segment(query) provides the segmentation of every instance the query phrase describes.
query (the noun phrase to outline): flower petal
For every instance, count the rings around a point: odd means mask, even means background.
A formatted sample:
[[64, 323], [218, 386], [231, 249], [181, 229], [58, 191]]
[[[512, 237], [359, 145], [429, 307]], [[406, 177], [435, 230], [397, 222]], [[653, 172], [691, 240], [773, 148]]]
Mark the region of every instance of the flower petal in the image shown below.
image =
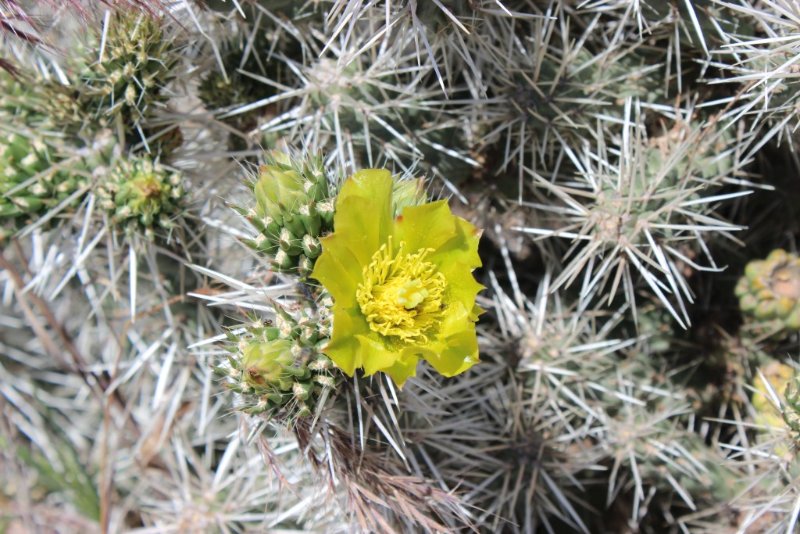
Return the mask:
[[461, 263], [445, 263], [439, 265], [439, 270], [445, 277], [447, 281], [446, 296], [448, 302], [458, 302], [467, 309], [474, 308], [477, 294], [486, 287], [477, 282], [472, 274], [472, 269], [465, 264]]
[[405, 241], [407, 251], [414, 252], [422, 248], [431, 248], [435, 250], [449, 241], [455, 233], [455, 217], [451, 212], [445, 200], [414, 206], [408, 206], [404, 208], [399, 216], [395, 218], [394, 235], [397, 242]]
[[460, 262], [466, 265], [470, 270], [482, 266], [478, 253], [479, 231], [474, 225], [459, 217], [453, 215], [446, 201], [442, 200], [417, 206], [409, 206], [395, 219], [394, 234], [397, 241], [405, 241], [407, 251], [414, 251], [424, 248], [432, 248], [435, 252], [428, 258], [439, 266], [443, 263]]
[[472, 307], [468, 308], [457, 302], [451, 304], [437, 337], [431, 344], [417, 348], [418, 353], [441, 374], [448, 377], [456, 375], [461, 373], [478, 363], [478, 346], [474, 323], [471, 318]]
[[[392, 227], [392, 194], [393, 182], [389, 171], [382, 169], [369, 169], [359, 171], [345, 181], [338, 195], [334, 220], [334, 234], [340, 236], [347, 245], [358, 263], [350, 268], [358, 271], [360, 277], [362, 267], [369, 264], [373, 254], [388, 240]], [[325, 247], [323, 243], [323, 256], [325, 253]]]
[[397, 362], [399, 356], [397, 352], [390, 350], [380, 341], [371, 336], [363, 335], [357, 335], [360, 352], [360, 359], [364, 362], [363, 366], [365, 376], [369, 376], [392, 366]]
[[357, 260], [348, 243], [345, 235], [335, 233], [320, 239], [323, 252], [317, 259], [310, 277], [319, 281], [328, 291], [336, 303], [346, 307], [355, 306], [356, 298], [356, 289], [362, 278], [362, 273]]
[[453, 216], [455, 220], [456, 231], [447, 242], [438, 247], [436, 251], [430, 256], [430, 260], [439, 265], [456, 262], [462, 263], [469, 267], [470, 271], [475, 268], [480, 267], [482, 263], [478, 253], [478, 248], [481, 232], [473, 225], [462, 218]]
[[386, 374], [390, 377], [399, 388], [402, 388], [407, 379], [416, 376], [416, 369], [419, 359], [415, 354], [405, 354], [405, 351], [402, 356], [396, 362], [393, 366], [382, 370]]
[[348, 308], [336, 302], [333, 307], [333, 334], [330, 342], [324, 347], [323, 351], [340, 369], [350, 376], [354, 375], [355, 369], [363, 365], [362, 354], [357, 336], [369, 332], [369, 328], [357, 308]]
[[460, 374], [479, 362], [477, 337], [474, 326], [455, 333], [447, 337], [442, 343], [443, 347], [438, 353], [428, 353], [425, 357], [426, 361], [434, 367], [442, 376], [451, 377]]

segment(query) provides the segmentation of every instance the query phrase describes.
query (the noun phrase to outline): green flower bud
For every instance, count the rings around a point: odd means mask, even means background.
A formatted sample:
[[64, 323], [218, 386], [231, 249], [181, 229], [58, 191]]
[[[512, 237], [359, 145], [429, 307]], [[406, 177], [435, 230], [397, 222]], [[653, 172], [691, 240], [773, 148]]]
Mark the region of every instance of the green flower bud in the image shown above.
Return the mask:
[[254, 188], [256, 200], [261, 215], [280, 221], [284, 212], [297, 209], [306, 199], [306, 195], [302, 185], [302, 179], [296, 171], [284, 169], [274, 165], [262, 165], [259, 171], [259, 178]]
[[286, 340], [278, 340], [269, 342], [248, 344], [244, 349], [242, 363], [244, 370], [244, 381], [253, 386], [263, 386], [283, 379], [287, 368], [294, 362], [290, 351], [291, 343]]
[[255, 208], [244, 215], [262, 236], [276, 248], [268, 246], [259, 237], [256, 249], [274, 254], [273, 265], [278, 271], [294, 271], [304, 278], [313, 270], [315, 258], [320, 255], [319, 238], [332, 231], [333, 215], [333, 202], [328, 197], [328, 182], [321, 159], [294, 161], [286, 154], [274, 152], [269, 155], [269, 163], [261, 166], [258, 178], [252, 186], [256, 202]]

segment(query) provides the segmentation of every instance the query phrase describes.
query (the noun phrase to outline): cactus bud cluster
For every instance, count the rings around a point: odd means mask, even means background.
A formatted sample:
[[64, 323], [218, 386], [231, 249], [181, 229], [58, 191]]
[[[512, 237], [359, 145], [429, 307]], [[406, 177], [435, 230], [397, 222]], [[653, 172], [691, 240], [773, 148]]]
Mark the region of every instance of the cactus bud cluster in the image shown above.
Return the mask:
[[765, 326], [774, 323], [783, 332], [795, 332], [800, 330], [800, 258], [781, 249], [776, 249], [771, 252], [766, 259], [753, 261], [747, 264], [744, 275], [737, 284], [735, 291], [740, 303], [741, 310], [758, 325]]
[[172, 52], [173, 42], [166, 37], [160, 20], [133, 10], [129, 12], [116, 11], [109, 21], [104, 45], [99, 56], [90, 58], [91, 63], [84, 67], [80, 73], [79, 100], [83, 109], [104, 123], [114, 124], [118, 120], [127, 133], [132, 133], [151, 106], [164, 100], [162, 88], [174, 75], [172, 68], [177, 58]]
[[88, 173], [72, 166], [67, 168], [59, 167], [54, 149], [44, 137], [10, 134], [0, 139], [0, 219], [16, 221], [11, 227], [0, 230], [0, 239], [18, 230], [31, 219], [60, 204], [78, 190], [88, 186]]
[[256, 206], [252, 211], [244, 213], [249, 222], [259, 231], [258, 237], [248, 243], [251, 247], [272, 257], [274, 267], [281, 272], [296, 272], [303, 278], [313, 270], [314, 262], [321, 252], [320, 237], [332, 231], [334, 207], [322, 161], [313, 158], [300, 162], [292, 162], [287, 155], [273, 155], [273, 161], [261, 167], [254, 188]]
[[133, 157], [120, 160], [116, 166], [110, 173], [108, 179], [97, 188], [96, 192], [101, 200], [101, 206], [107, 210], [113, 224], [124, 226], [127, 232], [134, 232], [139, 228], [144, 229], [146, 236], [151, 237], [156, 226], [169, 230], [173, 227], [173, 218], [178, 214], [185, 195], [181, 175], [175, 172], [171, 172], [158, 163], [144, 157]]
[[250, 414], [265, 414], [270, 417], [280, 417], [288, 421], [313, 414], [324, 391], [335, 387], [334, 367], [330, 359], [319, 350], [327, 342], [330, 335], [330, 298], [323, 298], [318, 308], [308, 307], [293, 313], [276, 304], [275, 322], [264, 323], [258, 320], [248, 327], [246, 335], [231, 336], [231, 347], [232, 355], [229, 359], [231, 370], [216, 369], [218, 373], [228, 376], [228, 387], [249, 399], [257, 399], [242, 410]]
[[[74, 93], [70, 88], [52, 80], [46, 79], [33, 70], [23, 70], [17, 78], [0, 70], [0, 114], [4, 119], [16, 125], [34, 127], [39, 131], [51, 131], [66, 132], [71, 135], [83, 129], [86, 118]], [[88, 139], [92, 138], [96, 132], [89, 132]], [[82, 142], [87, 140], [82, 138], [73, 140]]]

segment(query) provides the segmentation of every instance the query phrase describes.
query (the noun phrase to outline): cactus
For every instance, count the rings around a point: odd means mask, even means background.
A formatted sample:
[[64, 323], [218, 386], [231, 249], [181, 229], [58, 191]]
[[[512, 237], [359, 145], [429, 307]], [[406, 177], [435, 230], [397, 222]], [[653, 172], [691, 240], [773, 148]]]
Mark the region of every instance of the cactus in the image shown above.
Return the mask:
[[93, 132], [94, 138], [76, 139], [52, 129], [60, 116], [47, 113], [58, 106], [58, 101], [45, 102], [46, 97], [60, 94], [45, 87], [33, 91], [20, 90], [22, 86], [15, 81], [0, 76], [0, 84], [9, 90], [0, 103], [0, 118], [8, 122], [0, 135], [0, 198], [1, 240], [45, 218], [48, 229], [69, 214], [80, 204], [94, 180], [94, 170], [101, 167], [114, 149], [114, 140], [104, 131]]
[[308, 307], [300, 310], [296, 317], [276, 303], [275, 323], [271, 324], [255, 321], [248, 327], [245, 335], [230, 336], [233, 343], [229, 371], [222, 371], [228, 378], [228, 384], [231, 389], [241, 394], [245, 400], [244, 413], [262, 414], [291, 423], [316, 412], [318, 400], [332, 394], [338, 381], [336, 370], [327, 356], [320, 351], [320, 345], [326, 342], [330, 335], [330, 317], [324, 299], [319, 308], [315, 309]]
[[96, 37], [96, 46], [87, 46], [85, 64], [80, 65], [75, 85], [78, 95], [77, 100], [87, 117], [95, 119], [101, 125], [117, 130], [119, 135], [130, 142], [139, 140], [142, 134], [142, 124], [167, 98], [164, 88], [174, 76], [174, 68], [178, 58], [173, 38], [165, 31], [164, 20], [138, 11], [127, 12], [117, 11], [108, 19], [103, 34]]
[[[600, 145], [597, 155], [587, 148], [580, 157], [574, 156], [578, 170], [578, 182], [552, 183], [537, 175], [534, 184], [542, 189], [544, 200], [562, 199], [563, 207], [542, 206], [544, 210], [564, 214], [560, 229], [518, 227], [527, 233], [585, 241], [586, 247], [572, 246], [565, 255], [570, 260], [554, 283], [556, 287], [571, 284], [582, 277], [581, 299], [586, 305], [596, 297], [612, 303], [620, 292], [636, 314], [632, 271], [637, 271], [649, 289], [683, 328], [691, 324], [686, 304], [693, 302], [693, 295], [678, 264], [685, 264], [698, 271], [716, 269], [706, 241], [715, 235], [726, 236], [743, 228], [727, 222], [713, 211], [717, 203], [746, 195], [747, 191], [720, 194], [721, 189], [729, 180], [729, 174], [742, 163], [730, 159], [732, 141], [709, 125], [695, 128], [680, 123], [660, 136], [649, 138], [643, 128], [633, 126], [627, 116], [625, 137], [630, 140], [623, 146], [619, 159], [611, 156], [610, 149]], [[705, 254], [708, 268], [692, 259], [699, 254]], [[613, 161], [612, 165], [594, 165], [598, 155], [603, 162]]]
[[[565, 148], [577, 148], [617, 132], [619, 121], [623, 116], [623, 106], [626, 99], [637, 99], [643, 102], [657, 102], [663, 93], [663, 85], [654, 75], [658, 68], [656, 61], [643, 55], [627, 54], [616, 57], [613, 50], [599, 56], [581, 48], [560, 50], [561, 57], [550, 57], [547, 47], [528, 51], [506, 50], [492, 50], [493, 54], [505, 58], [512, 54], [520, 54], [519, 61], [504, 59], [509, 62], [508, 69], [498, 72], [497, 78], [492, 80], [498, 109], [490, 117], [498, 117], [485, 126], [484, 145], [495, 145], [504, 169], [513, 164], [538, 169], [557, 158]], [[534, 31], [553, 36], [552, 27], [560, 22], [556, 19], [550, 19], [543, 28], [536, 24]], [[603, 131], [597, 131], [599, 117], [613, 117], [619, 120], [608, 120], [602, 122]]]
[[271, 256], [275, 268], [280, 271], [296, 272], [305, 278], [313, 269], [314, 263], [321, 251], [319, 239], [332, 230], [334, 207], [329, 188], [328, 178], [321, 159], [313, 158], [298, 162], [284, 154], [274, 153], [270, 162], [260, 167], [258, 178], [253, 184], [256, 206], [250, 211], [239, 210], [259, 232], [255, 240], [249, 240], [248, 244], [253, 248]]
[[74, 205], [78, 203], [74, 193], [88, 190], [91, 174], [78, 166], [58, 166], [56, 152], [47, 139], [15, 134], [10, 134], [0, 141], [0, 202], [0, 219], [13, 221], [10, 226], [4, 225], [2, 232], [5, 237], [18, 231], [37, 217], [58, 206], [64, 201]]
[[141, 229], [149, 236], [154, 236], [155, 229], [170, 230], [174, 225], [173, 219], [180, 215], [184, 201], [185, 191], [183, 187], [183, 179], [179, 173], [169, 171], [160, 164], [145, 157], [122, 158], [109, 174], [108, 178], [99, 184], [96, 191], [102, 207], [107, 211], [113, 225], [121, 227], [129, 234]]
[[[353, 43], [350, 48], [323, 56], [313, 63], [299, 67], [290, 62], [300, 83], [299, 98], [286, 99], [286, 103], [281, 106], [282, 112], [264, 126], [265, 144], [269, 147], [273, 135], [281, 135], [291, 143], [306, 138], [312, 149], [327, 151], [343, 169], [384, 166], [390, 163], [403, 170], [411, 170], [415, 164], [449, 179], [464, 174], [464, 169], [476, 164], [469, 155], [470, 141], [463, 124], [458, 121], [456, 112], [460, 107], [438, 99], [428, 75], [398, 72], [389, 64], [373, 64], [369, 54], [363, 53], [350, 60], [363, 43]], [[409, 44], [410, 35], [391, 45], [399, 49]], [[305, 127], [299, 129], [295, 118], [300, 118]]]
[[738, 281], [735, 291], [742, 310], [754, 324], [763, 330], [772, 329], [786, 333], [797, 332], [800, 328], [800, 259], [794, 254], [790, 254], [781, 249], [775, 249], [763, 260], [755, 260], [747, 264], [744, 276]]
[[[257, 106], [247, 111], [241, 111], [244, 107], [276, 95], [276, 88], [265, 81], [270, 80], [280, 85], [288, 82], [289, 70], [286, 64], [286, 58], [298, 59], [302, 58], [302, 48], [298, 42], [279, 38], [283, 29], [257, 7], [244, 5], [244, 17], [238, 16], [235, 21], [233, 34], [222, 45], [221, 58], [215, 62], [203, 77], [198, 88], [198, 95], [208, 109], [226, 123], [240, 131], [238, 135], [231, 133], [230, 140], [232, 147], [241, 148], [242, 134], [247, 134], [259, 124], [259, 117], [267, 113], [264, 107]], [[276, 9], [275, 5], [267, 5], [271, 9]], [[232, 4], [228, 1], [228, 8], [233, 8]], [[288, 2], [296, 7], [296, 3]]]
[[[0, 508], [14, 511], [1, 525], [15, 530], [126, 531], [505, 532], [790, 532], [800, 524], [800, 386], [796, 364], [800, 322], [800, 237], [797, 76], [800, 6], [788, 1], [346, 0], [104, 0], [100, 2], [0, 0], [0, 390]], [[97, 488], [74, 473], [96, 472]]]
[[[725, 5], [726, 9], [744, 23], [745, 28], [730, 33], [731, 37], [725, 52], [739, 59], [735, 62], [723, 63], [730, 76], [725, 77], [725, 83], [743, 83], [747, 89], [739, 102], [728, 112], [729, 116], [752, 115], [770, 127], [765, 133], [765, 137], [796, 138], [791, 131], [784, 128], [787, 122], [797, 117], [798, 111], [797, 84], [790, 50], [797, 46], [797, 35], [792, 25], [780, 17], [782, 12], [779, 6], [769, 5], [761, 9], [747, 5]], [[785, 13], [797, 13], [797, 6], [792, 6]]]

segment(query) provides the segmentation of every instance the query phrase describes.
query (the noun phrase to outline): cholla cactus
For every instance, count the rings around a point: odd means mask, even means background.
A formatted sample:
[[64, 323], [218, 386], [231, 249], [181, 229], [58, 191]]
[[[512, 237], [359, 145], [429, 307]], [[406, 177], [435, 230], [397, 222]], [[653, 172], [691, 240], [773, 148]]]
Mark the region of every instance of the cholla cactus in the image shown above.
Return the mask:
[[92, 183], [94, 170], [101, 166], [115, 144], [106, 131], [91, 131], [86, 138], [77, 138], [70, 135], [73, 119], [79, 116], [76, 105], [65, 90], [26, 71], [20, 71], [17, 78], [0, 72], [0, 86], [4, 94], [0, 97], [0, 118], [4, 122], [0, 134], [0, 217], [11, 223], [4, 223], [2, 233], [7, 235], [15, 233], [41, 219], [56, 222], [56, 216], [66, 215], [80, 202]]
[[[222, 62], [223, 71], [215, 69], [209, 72], [203, 79], [199, 87], [199, 96], [208, 109], [223, 115], [239, 107], [268, 97], [274, 94], [274, 88], [255, 79], [264, 76], [261, 56], [255, 51], [268, 48], [266, 29], [256, 26], [251, 32], [241, 36], [225, 45]], [[239, 113], [223, 120], [230, 123], [242, 132], [246, 132], [257, 125], [258, 110], [250, 113]], [[277, 60], [268, 61], [268, 66], [280, 64]], [[271, 78], [279, 78], [278, 73], [273, 73]], [[247, 38], [252, 35], [253, 41]]]
[[286, 421], [291, 424], [298, 418], [316, 413], [318, 399], [334, 394], [339, 375], [329, 358], [320, 351], [330, 336], [329, 296], [315, 309], [309, 306], [299, 310], [296, 318], [279, 304], [274, 304], [276, 312], [274, 325], [256, 322], [246, 327], [245, 333], [231, 334], [230, 338], [233, 342], [230, 371], [220, 367], [219, 372], [228, 378], [228, 387], [240, 394], [244, 400], [243, 412], [251, 414], [264, 414], [271, 418]]
[[798, 117], [797, 83], [793, 58], [798, 45], [798, 37], [794, 24], [790, 21], [800, 13], [800, 7], [793, 3], [785, 4], [771, 1], [761, 6], [726, 4], [725, 8], [737, 18], [745, 22], [750, 31], [732, 31], [729, 35], [730, 42], [716, 53], [722, 58], [732, 54], [735, 59], [724, 65], [731, 75], [719, 80], [718, 83], [735, 83], [744, 85], [743, 97], [727, 113], [729, 117], [739, 118], [745, 115], [752, 115], [757, 123], [763, 122], [771, 128], [764, 130], [765, 137], [794, 137], [787, 124]]
[[[412, 532], [794, 532], [800, 522], [800, 483], [797, 355], [800, 262], [785, 252], [745, 265], [775, 249], [795, 251], [800, 239], [797, 64], [799, 8], [792, 1], [522, 0], [62, 0], [0, 0], [0, 116], [0, 213], [6, 234], [0, 259], [0, 528], [42, 531], [58, 520], [65, 530]], [[266, 161], [246, 187], [248, 165]]]
[[[254, 105], [277, 95], [279, 91], [274, 84], [284, 86], [292, 75], [286, 60], [301, 61], [303, 53], [302, 40], [296, 39], [320, 13], [322, 7], [313, 3], [281, 2], [241, 3], [241, 11], [236, 10], [233, 19], [225, 22], [227, 31], [219, 53], [198, 86], [198, 95], [208, 109], [223, 121], [240, 131], [230, 134], [233, 146], [242, 145], [241, 139], [257, 140], [258, 136], [252, 134], [262, 116], [271, 114], [265, 107]], [[285, 11], [298, 11], [297, 16], [290, 16], [288, 21], [277, 22]], [[230, 1], [217, 7], [229, 12], [235, 7]]]
[[744, 275], [737, 284], [736, 291], [742, 311], [746, 313], [756, 325], [760, 325], [762, 330], [771, 330], [786, 332], [797, 332], [800, 328], [800, 258], [781, 249], [775, 249], [765, 260], [755, 260], [747, 264]]
[[[502, 154], [502, 168], [516, 168], [522, 177], [524, 168], [536, 171], [547, 168], [567, 150], [578, 150], [586, 144], [593, 145], [618, 133], [625, 99], [637, 99], [644, 103], [657, 101], [665, 88], [656, 75], [659, 68], [656, 58], [610, 47], [597, 55], [585, 47], [589, 37], [585, 34], [570, 42], [554, 43], [564, 37], [555, 29], [564, 24], [566, 15], [559, 3], [539, 17], [518, 21], [511, 17], [495, 18], [496, 28], [486, 32], [485, 52], [490, 61], [501, 63], [505, 67], [495, 71], [490, 82], [494, 96], [490, 101], [484, 144], [496, 144], [496, 150]], [[521, 23], [534, 37], [528, 45], [500, 38]]]
[[[469, 155], [469, 141], [465, 135], [466, 125], [458, 120], [456, 111], [463, 107], [463, 103], [450, 103], [440, 97], [430, 70], [422, 67], [398, 72], [393, 56], [413, 47], [411, 35], [400, 35], [389, 44], [394, 53], [376, 57], [363, 47], [368, 41], [368, 35], [364, 34], [354, 41], [339, 37], [344, 41], [341, 46], [328, 51], [312, 63], [300, 65], [287, 59], [289, 69], [294, 72], [300, 89], [263, 100], [263, 104], [279, 103], [281, 112], [261, 126], [267, 140], [276, 135], [285, 136], [290, 142], [328, 153], [342, 169], [395, 165], [398, 169], [411, 170], [415, 162], [448, 180], [456, 173], [443, 174], [452, 166], [477, 165]], [[319, 43], [310, 42], [307, 46], [317, 48]]]
[[257, 180], [253, 184], [256, 206], [252, 211], [239, 210], [259, 232], [255, 240], [248, 241], [251, 247], [272, 257], [273, 264], [278, 271], [296, 272], [305, 277], [313, 270], [314, 262], [321, 252], [320, 238], [333, 229], [334, 202], [330, 194], [328, 177], [321, 158], [313, 158], [297, 161], [284, 154], [274, 153], [272, 161], [260, 167]]
[[0, 140], [0, 199], [0, 219], [13, 221], [10, 226], [4, 224], [0, 233], [6, 237], [11, 233], [18, 231], [37, 217], [59, 207], [63, 204], [74, 204], [78, 202], [80, 193], [86, 192], [91, 181], [91, 175], [89, 170], [78, 165], [65, 165], [54, 148], [46, 137], [11, 134]]
[[171, 171], [146, 157], [132, 157], [120, 159], [107, 178], [98, 185], [96, 192], [104, 209], [109, 213], [112, 224], [122, 227], [126, 232], [131, 233], [142, 230], [149, 236], [153, 236], [155, 227], [170, 231], [174, 226], [173, 219], [178, 216], [183, 208], [185, 192], [183, 185], [183, 179], [179, 173]]
[[[520, 231], [538, 235], [566, 238], [576, 243], [565, 254], [570, 260], [555, 282], [555, 286], [568, 285], [582, 277], [581, 299], [585, 304], [598, 297], [611, 303], [620, 291], [636, 314], [633, 270], [638, 272], [646, 286], [684, 328], [691, 322], [686, 307], [694, 299], [680, 264], [702, 271], [717, 269], [705, 240], [717, 234], [725, 238], [742, 228], [715, 215], [714, 208], [720, 202], [748, 194], [745, 192], [720, 193], [720, 188], [729, 181], [729, 174], [743, 163], [731, 161], [731, 141], [710, 126], [695, 128], [679, 123], [664, 136], [648, 139], [645, 130], [628, 122], [625, 128], [625, 142], [619, 157], [612, 156], [612, 149], [601, 144], [596, 154], [588, 149], [573, 157], [578, 170], [578, 182], [553, 183], [536, 174], [536, 182], [552, 203], [557, 197], [564, 207], [542, 207], [564, 216], [558, 229], [519, 227]], [[709, 266], [704, 266], [693, 258], [704, 253]], [[628, 99], [628, 114], [633, 103]]]
[[96, 47], [88, 47], [86, 65], [81, 66], [75, 88], [78, 92], [78, 101], [87, 114], [115, 130], [122, 136], [137, 136], [129, 141], [134, 141], [143, 134], [142, 123], [166, 98], [164, 88], [175, 75], [174, 70], [178, 57], [174, 40], [164, 29], [165, 20], [146, 13], [135, 11], [116, 11], [104, 21], [103, 33], [95, 38], [100, 42]]

